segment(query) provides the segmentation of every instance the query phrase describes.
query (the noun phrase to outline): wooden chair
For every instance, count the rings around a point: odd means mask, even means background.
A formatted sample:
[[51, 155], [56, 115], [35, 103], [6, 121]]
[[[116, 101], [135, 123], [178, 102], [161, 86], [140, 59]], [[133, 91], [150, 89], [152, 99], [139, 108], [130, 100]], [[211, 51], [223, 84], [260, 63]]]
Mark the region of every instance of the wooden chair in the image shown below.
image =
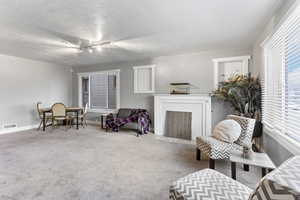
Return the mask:
[[67, 115], [66, 110], [66, 108], [64, 104], [62, 103], [56, 103], [52, 106], [51, 111], [52, 109], [52, 125], [53, 129], [55, 126], [55, 122], [64, 122], [65, 120], [66, 124], [66, 129], [68, 125], [71, 125], [70, 121], [71, 123], [73, 118], [73, 117]]
[[[38, 129], [36, 130], [40, 130], [41, 127], [43, 123], [43, 114], [41, 110], [40, 106], [42, 103], [43, 102], [38, 102], [37, 105], [37, 111], [40, 119], [40, 123]], [[46, 116], [45, 122], [46, 120], [46, 126], [48, 122], [51, 121], [52, 117], [52, 114], [50, 113], [46, 113], [45, 117]]]
[[84, 108], [83, 112], [80, 116], [79, 114], [79, 119], [81, 122], [82, 127], [87, 126], [87, 122], [86, 117], [87, 116], [88, 104], [86, 104]]

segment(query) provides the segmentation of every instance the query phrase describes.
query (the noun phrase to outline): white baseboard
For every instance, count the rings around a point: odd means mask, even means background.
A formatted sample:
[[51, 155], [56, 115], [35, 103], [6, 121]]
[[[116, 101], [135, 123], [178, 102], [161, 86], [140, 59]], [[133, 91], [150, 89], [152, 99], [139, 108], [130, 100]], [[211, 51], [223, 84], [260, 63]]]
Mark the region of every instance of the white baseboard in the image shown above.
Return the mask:
[[100, 127], [101, 123], [100, 121], [87, 120], [87, 124], [95, 125], [99, 125]]
[[16, 132], [24, 131], [33, 129], [38, 128], [39, 124], [35, 125], [31, 125], [19, 127], [6, 129], [0, 129], [0, 135], [3, 134], [15, 133]]
[[[99, 121], [87, 120], [87, 124], [96, 125], [102, 126], [101, 125], [101, 121]], [[150, 132], [154, 133], [154, 128], [152, 127], [150, 127]], [[105, 122], [104, 121], [104, 123], [105, 123]]]

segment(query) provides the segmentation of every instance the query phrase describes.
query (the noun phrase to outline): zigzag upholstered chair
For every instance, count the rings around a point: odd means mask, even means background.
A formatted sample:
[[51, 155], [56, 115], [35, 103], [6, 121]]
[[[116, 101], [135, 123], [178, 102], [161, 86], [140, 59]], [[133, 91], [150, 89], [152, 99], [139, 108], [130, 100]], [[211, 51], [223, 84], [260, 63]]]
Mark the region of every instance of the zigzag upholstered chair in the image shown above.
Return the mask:
[[[228, 114], [227, 119], [231, 119], [237, 121], [240, 125], [242, 130], [240, 135], [238, 139], [233, 143], [228, 143], [218, 140], [213, 137], [209, 136], [203, 137], [205, 136], [198, 137], [196, 138], [197, 150], [197, 160], [201, 160], [201, 153], [205, 154], [209, 159], [209, 167], [212, 169], [216, 168], [215, 167], [215, 160], [220, 160], [229, 159], [230, 155], [233, 150], [238, 151], [242, 151], [244, 146], [245, 147], [251, 148], [252, 144], [252, 137], [255, 123], [255, 119], [248, 118], [234, 115], [229, 115]], [[248, 170], [248, 166], [245, 166], [245, 170]]]
[[169, 199], [174, 200], [245, 200], [296, 200], [300, 199], [300, 156], [296, 156], [287, 160], [280, 166], [261, 179], [254, 190], [251, 189], [241, 183], [230, 178], [212, 169], [204, 169], [181, 178], [174, 182], [170, 187]]

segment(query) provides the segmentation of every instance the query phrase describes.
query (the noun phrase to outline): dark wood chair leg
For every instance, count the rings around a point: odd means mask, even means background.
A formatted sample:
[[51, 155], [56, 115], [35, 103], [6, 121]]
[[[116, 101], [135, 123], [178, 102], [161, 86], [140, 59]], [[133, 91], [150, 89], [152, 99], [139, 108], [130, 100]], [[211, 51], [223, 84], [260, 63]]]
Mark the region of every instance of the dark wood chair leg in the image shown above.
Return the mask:
[[198, 148], [196, 148], [196, 160], [201, 160], [201, 150]]
[[244, 171], [249, 171], [249, 165], [245, 164], [244, 165]]
[[231, 162], [231, 171], [232, 179], [236, 180], [236, 163], [235, 162]]
[[82, 122], [84, 122], [82, 117], [81, 119], [81, 125], [84, 129], [84, 123]]
[[215, 160], [210, 158], [209, 161], [209, 168], [211, 169], [215, 169]]
[[46, 115], [44, 111], [43, 114], [43, 120], [42, 118], [43, 122], [43, 131], [45, 131], [46, 125]]
[[38, 128], [37, 129], [37, 130], [41, 130], [40, 129], [43, 124], [43, 120], [41, 120], [41, 121]]
[[[104, 118], [101, 114], [101, 128], [104, 129], [105, 128], [104, 125]], [[107, 132], [107, 127], [106, 130]]]
[[266, 168], [262, 168], [262, 177], [264, 177], [267, 173], [267, 172]]
[[76, 114], [76, 128], [78, 131], [79, 127], [79, 111], [77, 111]]

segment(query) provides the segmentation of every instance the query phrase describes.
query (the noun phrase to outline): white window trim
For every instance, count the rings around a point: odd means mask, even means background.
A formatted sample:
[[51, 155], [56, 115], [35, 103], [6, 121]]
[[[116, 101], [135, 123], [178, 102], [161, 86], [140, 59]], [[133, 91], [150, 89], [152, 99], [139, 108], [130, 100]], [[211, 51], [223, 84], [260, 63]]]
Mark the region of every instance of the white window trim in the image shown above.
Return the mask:
[[[153, 65], [145, 65], [143, 66], [135, 66], [133, 67], [134, 71], [134, 93], [155, 93], [155, 67], [157, 66]], [[145, 91], [140, 91], [136, 88], [138, 88], [138, 83], [137, 79], [138, 79], [137, 73], [138, 69], [148, 69], [150, 68], [151, 70], [151, 82], [152, 80], [151, 90]]]
[[273, 129], [270, 127], [265, 123], [264, 124], [264, 133], [266, 134], [275, 140], [281, 145], [285, 148], [290, 152], [295, 155], [300, 155], [300, 146], [299, 142], [298, 142], [294, 140], [290, 137], [278, 131]]
[[[102, 71], [90, 72], [78, 73], [78, 106], [82, 107], [82, 83], [81, 78], [85, 77], [89, 77], [90, 75], [107, 73], [111, 72], [115, 72], [116, 74], [116, 102], [116, 109], [90, 109], [89, 104], [88, 108], [88, 112], [101, 113], [116, 113], [120, 107], [120, 69], [117, 69], [113, 70], [108, 70]], [[89, 89], [90, 91], [90, 87], [89, 85]], [[90, 96], [90, 92], [89, 90], [89, 94]], [[89, 98], [90, 100], [90, 97]]]

